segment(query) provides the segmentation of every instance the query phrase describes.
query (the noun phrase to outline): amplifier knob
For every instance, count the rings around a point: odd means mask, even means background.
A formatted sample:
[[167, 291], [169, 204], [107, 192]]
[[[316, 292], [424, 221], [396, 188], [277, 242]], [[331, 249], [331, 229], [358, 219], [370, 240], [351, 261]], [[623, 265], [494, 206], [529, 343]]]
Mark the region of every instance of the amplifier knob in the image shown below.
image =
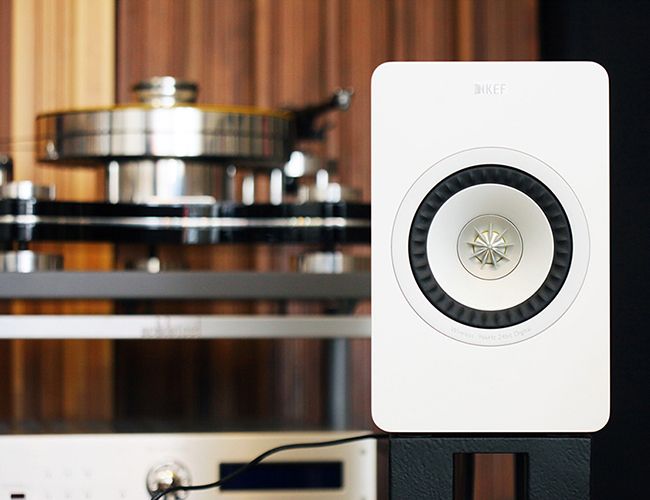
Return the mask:
[[[147, 489], [150, 495], [160, 492], [175, 486], [187, 486], [191, 484], [191, 478], [188, 468], [177, 462], [168, 462], [152, 467], [148, 472], [146, 480]], [[189, 493], [184, 491], [179, 491], [166, 495], [164, 500], [180, 500], [186, 498]]]

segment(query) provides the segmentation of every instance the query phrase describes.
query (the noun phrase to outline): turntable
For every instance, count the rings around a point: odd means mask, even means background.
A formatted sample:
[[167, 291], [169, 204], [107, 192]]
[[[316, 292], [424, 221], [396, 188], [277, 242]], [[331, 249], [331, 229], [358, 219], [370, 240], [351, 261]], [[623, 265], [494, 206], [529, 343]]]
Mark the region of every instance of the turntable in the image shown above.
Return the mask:
[[327, 126], [319, 125], [321, 115], [333, 110], [347, 110], [353, 93], [342, 88], [323, 102], [297, 109], [265, 109], [241, 106], [197, 105], [198, 85], [166, 76], [152, 78], [134, 85], [136, 103], [102, 108], [68, 110], [44, 113], [36, 117], [36, 157], [40, 162], [70, 168], [98, 168], [106, 174], [104, 201], [84, 202], [57, 199], [54, 186], [38, 186], [28, 181], [12, 182], [11, 161], [6, 157], [0, 165], [0, 242], [5, 248], [0, 267], [4, 271], [61, 270], [61, 258], [28, 252], [32, 242], [91, 242], [197, 245], [231, 243], [312, 244], [329, 252], [349, 244], [368, 244], [370, 205], [358, 201], [357, 191], [332, 181], [336, 165], [300, 149], [301, 142], [322, 140]]

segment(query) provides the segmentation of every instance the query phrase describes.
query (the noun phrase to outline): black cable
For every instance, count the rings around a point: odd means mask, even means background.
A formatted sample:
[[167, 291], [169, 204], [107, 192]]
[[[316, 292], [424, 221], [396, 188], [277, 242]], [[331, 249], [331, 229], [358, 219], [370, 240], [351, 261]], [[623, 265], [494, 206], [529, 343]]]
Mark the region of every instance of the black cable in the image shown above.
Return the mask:
[[272, 455], [285, 451], [300, 449], [319, 448], [343, 445], [352, 442], [370, 439], [387, 439], [389, 435], [380, 433], [370, 433], [368, 434], [360, 435], [334, 440], [317, 442], [299, 443], [284, 445], [273, 448], [261, 454], [246, 464], [240, 467], [231, 473], [214, 482], [200, 485], [176, 486], [171, 487], [152, 495], [151, 500], [161, 500], [168, 494], [180, 491], [193, 491], [217, 488], [237, 477]]

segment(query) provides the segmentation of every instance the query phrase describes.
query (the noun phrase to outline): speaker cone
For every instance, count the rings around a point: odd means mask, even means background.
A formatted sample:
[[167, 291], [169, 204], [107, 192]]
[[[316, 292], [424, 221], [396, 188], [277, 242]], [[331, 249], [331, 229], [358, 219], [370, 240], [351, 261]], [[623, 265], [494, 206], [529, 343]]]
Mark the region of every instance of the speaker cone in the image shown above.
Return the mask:
[[463, 169], [448, 176], [429, 191], [416, 210], [409, 232], [408, 251], [411, 269], [417, 285], [430, 303], [444, 315], [462, 324], [479, 328], [503, 328], [519, 324], [535, 316], [550, 304], [558, 294], [568, 276], [572, 261], [573, 241], [569, 220], [561, 204], [551, 190], [534, 176], [510, 166], [494, 164], [484, 164]]

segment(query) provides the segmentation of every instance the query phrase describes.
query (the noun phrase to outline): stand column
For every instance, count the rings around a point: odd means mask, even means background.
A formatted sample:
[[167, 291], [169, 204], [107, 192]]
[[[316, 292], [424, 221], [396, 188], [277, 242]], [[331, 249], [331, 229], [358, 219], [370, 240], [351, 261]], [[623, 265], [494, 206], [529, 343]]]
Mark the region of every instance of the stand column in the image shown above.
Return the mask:
[[570, 437], [456, 437], [393, 435], [390, 439], [390, 500], [472, 500], [471, 481], [467, 474], [472, 472], [470, 467], [462, 470], [472, 454], [489, 453], [508, 453], [517, 455], [517, 500], [588, 500], [590, 496], [590, 462], [591, 440], [588, 436]]

